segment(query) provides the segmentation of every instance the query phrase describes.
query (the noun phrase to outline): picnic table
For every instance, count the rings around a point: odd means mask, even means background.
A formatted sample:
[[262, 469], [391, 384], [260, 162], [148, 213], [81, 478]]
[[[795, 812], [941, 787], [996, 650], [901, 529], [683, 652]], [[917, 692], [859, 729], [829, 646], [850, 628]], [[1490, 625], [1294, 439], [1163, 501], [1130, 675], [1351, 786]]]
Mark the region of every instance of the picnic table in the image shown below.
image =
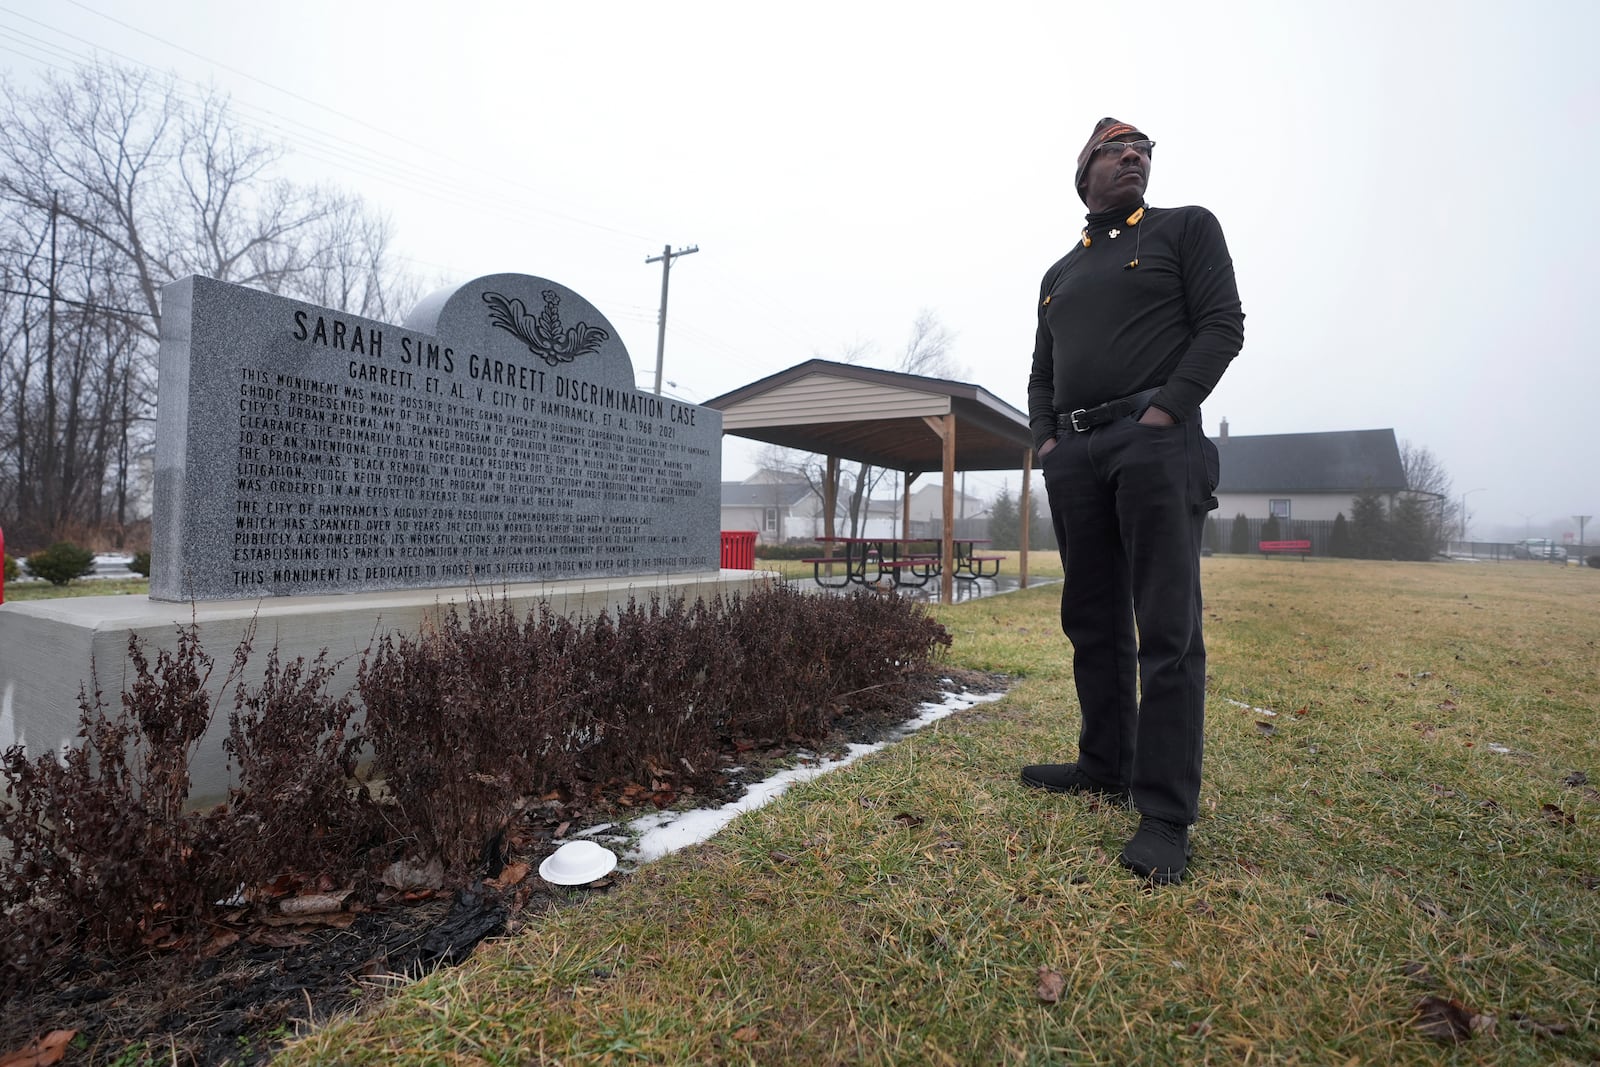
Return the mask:
[[[813, 564], [813, 577], [817, 584], [829, 588], [842, 588], [853, 582], [865, 586], [882, 584], [886, 580], [896, 586], [922, 586], [942, 573], [941, 540], [936, 538], [826, 537], [817, 539], [819, 544], [837, 544], [843, 547], [843, 555], [806, 558], [802, 562]], [[989, 544], [988, 538], [954, 538], [953, 543], [952, 578], [969, 581], [997, 575], [1004, 556], [978, 553], [975, 546]], [[843, 575], [835, 576], [835, 568], [842, 568]]]

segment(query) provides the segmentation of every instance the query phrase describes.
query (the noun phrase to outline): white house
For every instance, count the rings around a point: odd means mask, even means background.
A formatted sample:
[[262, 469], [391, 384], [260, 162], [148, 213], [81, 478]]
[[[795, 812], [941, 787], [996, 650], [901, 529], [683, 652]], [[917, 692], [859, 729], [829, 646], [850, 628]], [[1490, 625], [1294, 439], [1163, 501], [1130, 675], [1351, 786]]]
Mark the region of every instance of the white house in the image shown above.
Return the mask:
[[1230, 436], [1227, 420], [1222, 421], [1216, 438], [1221, 465], [1217, 515], [1228, 519], [1240, 513], [1251, 519], [1275, 516], [1281, 520], [1332, 520], [1341, 512], [1350, 519], [1353, 499], [1366, 491], [1382, 494], [1390, 507], [1407, 486], [1394, 429], [1383, 429], [1247, 436]]
[[[810, 540], [825, 535], [825, 526], [821, 498], [801, 475], [762, 468], [743, 482], [721, 482], [721, 530], [756, 530], [758, 543], [776, 543], [795, 540]], [[900, 535], [901, 507], [899, 501], [891, 499], [868, 499], [860, 536], [891, 537]], [[841, 536], [849, 534], [848, 495], [842, 493], [836, 504], [835, 533]], [[934, 516], [939, 515], [936, 496]]]

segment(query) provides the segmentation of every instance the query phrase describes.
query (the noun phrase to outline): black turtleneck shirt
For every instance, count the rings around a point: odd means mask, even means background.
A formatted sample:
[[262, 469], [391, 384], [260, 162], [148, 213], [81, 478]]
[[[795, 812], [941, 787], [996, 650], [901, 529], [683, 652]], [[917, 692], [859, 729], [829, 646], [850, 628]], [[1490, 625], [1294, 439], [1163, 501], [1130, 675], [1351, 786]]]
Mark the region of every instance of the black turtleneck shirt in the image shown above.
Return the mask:
[[[1148, 208], [1137, 226], [1127, 225], [1128, 207], [1087, 216], [1090, 246], [1078, 243], [1045, 274], [1041, 288], [1036, 341], [1028, 389], [1030, 426], [1036, 448], [1055, 435], [1055, 414], [1093, 406], [1159, 386], [1153, 403], [1180, 421], [1193, 418], [1243, 344], [1243, 318], [1231, 259], [1218, 220], [1203, 207], [1167, 208]], [[1124, 266], [1137, 256], [1137, 268]]]

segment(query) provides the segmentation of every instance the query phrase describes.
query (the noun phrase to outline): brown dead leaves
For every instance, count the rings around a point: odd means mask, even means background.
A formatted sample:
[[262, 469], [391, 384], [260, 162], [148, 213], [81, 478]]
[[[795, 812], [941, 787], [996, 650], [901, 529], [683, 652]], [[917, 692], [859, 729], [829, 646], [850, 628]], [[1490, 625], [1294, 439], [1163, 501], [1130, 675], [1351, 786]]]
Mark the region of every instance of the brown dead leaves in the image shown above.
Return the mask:
[[279, 901], [275, 913], [269, 922], [288, 920], [292, 922], [312, 920], [333, 913], [342, 913], [347, 899], [354, 890], [347, 888], [333, 893], [313, 893], [294, 896]]
[[1063, 975], [1046, 965], [1040, 965], [1037, 970], [1036, 996], [1040, 1002], [1048, 1004], [1058, 1003], [1065, 989], [1066, 980]]
[[1574, 815], [1551, 803], [1546, 803], [1541, 806], [1541, 814], [1548, 821], [1557, 825], [1575, 825], [1576, 819]]
[[440, 889], [444, 882], [444, 868], [442, 860], [436, 855], [426, 860], [411, 858], [392, 862], [380, 875], [380, 883], [401, 894], [421, 891], [432, 891]]
[[1480, 1033], [1493, 1036], [1498, 1019], [1494, 1014], [1474, 1013], [1457, 999], [1428, 995], [1419, 1000], [1413, 1010], [1413, 1027], [1425, 1035], [1440, 1041], [1455, 1043], [1467, 1040]]
[[693, 788], [676, 786], [670, 779], [670, 772], [663, 771], [659, 776], [652, 777], [650, 784], [647, 786], [639, 782], [632, 782], [625, 785], [615, 800], [618, 805], [625, 808], [635, 807], [645, 803], [651, 804], [658, 809], [664, 809], [676, 802], [679, 793], [692, 794]]
[[47, 1067], [62, 1061], [69, 1050], [70, 1043], [78, 1031], [61, 1029], [52, 1031], [44, 1037], [22, 1048], [0, 1057], [0, 1067]]
[[[1467, 1041], [1476, 1036], [1494, 1037], [1499, 1018], [1493, 1013], [1475, 1011], [1456, 998], [1429, 994], [1417, 1001], [1412, 1010], [1411, 1026], [1417, 1031], [1436, 1040], [1452, 1044]], [[1512, 1012], [1508, 1018], [1519, 1030], [1541, 1038], [1560, 1037], [1572, 1030], [1568, 1023], [1536, 1019], [1521, 1012]], [[1433, 979], [1426, 965], [1411, 961], [1402, 967], [1404, 972], [1411, 980], [1425, 984]]]

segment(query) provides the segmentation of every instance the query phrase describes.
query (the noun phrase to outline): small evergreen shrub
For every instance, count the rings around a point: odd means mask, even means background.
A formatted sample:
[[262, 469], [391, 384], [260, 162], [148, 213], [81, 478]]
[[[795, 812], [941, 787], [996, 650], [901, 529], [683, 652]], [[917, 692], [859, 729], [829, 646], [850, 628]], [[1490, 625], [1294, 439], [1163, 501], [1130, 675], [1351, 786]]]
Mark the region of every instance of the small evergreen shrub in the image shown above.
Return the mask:
[[147, 551], [142, 551], [134, 554], [129, 566], [130, 570], [146, 578], [151, 574], [151, 553]]
[[1337, 558], [1348, 558], [1353, 555], [1349, 525], [1342, 511], [1336, 514], [1330, 538], [1330, 555]]
[[1392, 559], [1390, 543], [1390, 522], [1382, 497], [1374, 490], [1365, 490], [1353, 499], [1350, 526], [1351, 552], [1354, 557], [1366, 559]]
[[1229, 552], [1236, 554], [1247, 554], [1255, 549], [1250, 540], [1249, 521], [1243, 513], [1238, 513], [1233, 521], [1230, 533], [1230, 541]]
[[1587, 559], [1587, 565], [1592, 568], [1600, 569], [1600, 554], [1588, 556]]
[[16, 581], [20, 576], [19, 566], [15, 558], [5, 553], [3, 560], [3, 570], [4, 580], [8, 582]]
[[73, 580], [91, 574], [94, 568], [94, 558], [92, 553], [69, 542], [62, 541], [26, 557], [25, 566], [30, 575], [47, 580], [54, 585], [65, 586]]
[[760, 560], [796, 560], [823, 556], [823, 546], [813, 543], [760, 544], [755, 545], [755, 557]]
[[1277, 515], [1270, 515], [1262, 526], [1259, 540], [1264, 542], [1284, 540]]

